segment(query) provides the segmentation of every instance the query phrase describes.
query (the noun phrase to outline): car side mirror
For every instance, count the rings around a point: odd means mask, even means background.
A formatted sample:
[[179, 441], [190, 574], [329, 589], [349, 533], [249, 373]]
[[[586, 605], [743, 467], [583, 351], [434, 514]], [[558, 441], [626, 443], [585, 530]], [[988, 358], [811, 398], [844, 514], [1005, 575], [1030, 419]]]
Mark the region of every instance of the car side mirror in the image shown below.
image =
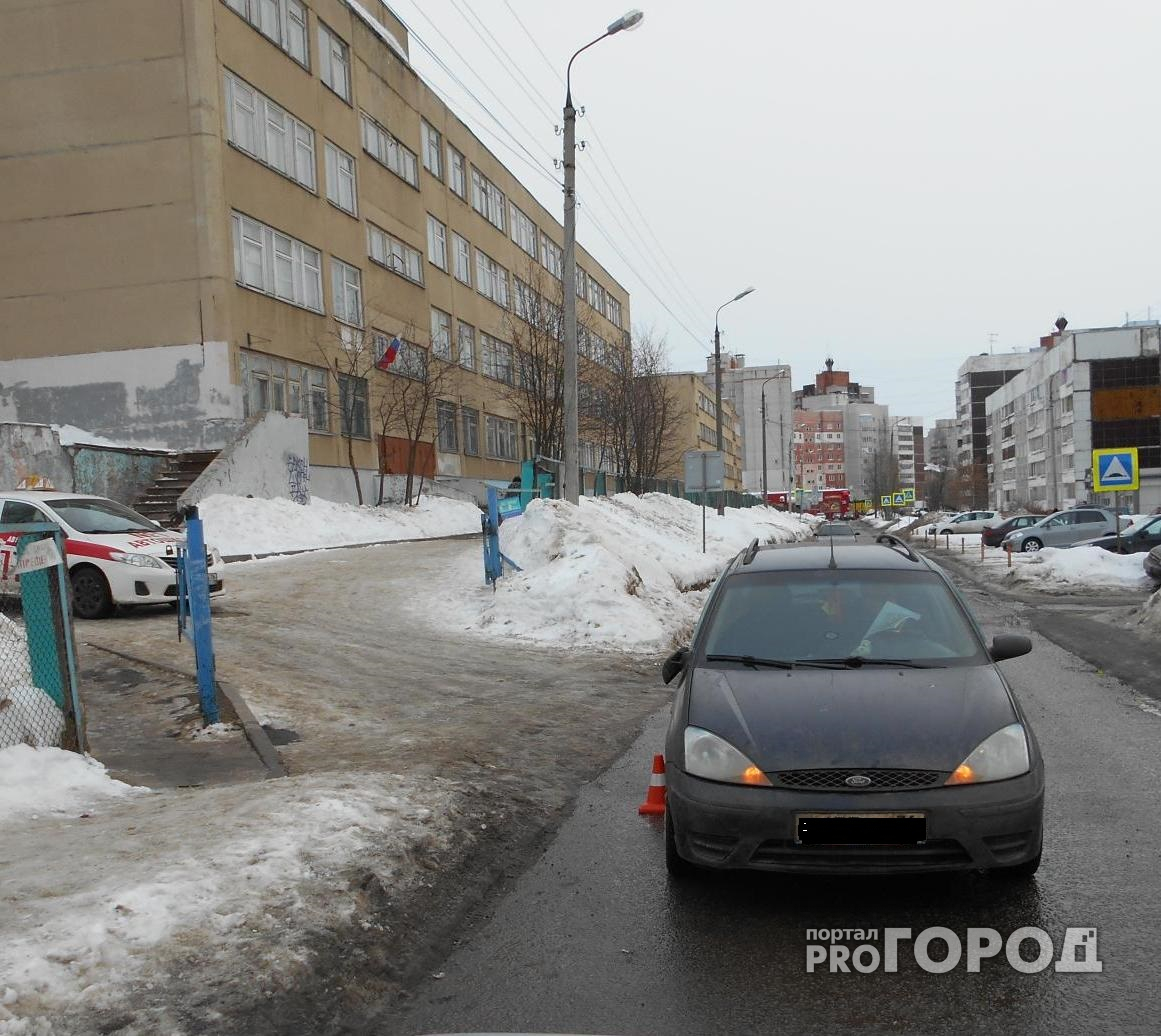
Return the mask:
[[993, 662], [999, 662], [1031, 653], [1032, 647], [1030, 639], [1026, 636], [1018, 634], [999, 634], [994, 637], [989, 652]]
[[682, 648], [671, 654], [662, 665], [662, 681], [667, 685], [673, 681], [684, 669], [690, 657], [690, 651], [686, 648]]

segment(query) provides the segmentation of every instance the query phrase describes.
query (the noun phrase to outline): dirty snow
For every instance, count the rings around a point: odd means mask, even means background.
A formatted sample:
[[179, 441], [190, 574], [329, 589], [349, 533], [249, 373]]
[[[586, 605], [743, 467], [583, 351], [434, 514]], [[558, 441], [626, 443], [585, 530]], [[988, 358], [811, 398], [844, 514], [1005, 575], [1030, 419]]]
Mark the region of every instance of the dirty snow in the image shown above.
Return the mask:
[[1119, 555], [1096, 547], [1076, 547], [1072, 548], [1046, 548], [1028, 557], [1026, 561], [1007, 572], [1005, 578], [1010, 583], [1033, 584], [1041, 588], [1108, 588], [1141, 589], [1151, 587], [1153, 583], [1144, 575], [1142, 554]]
[[[385, 887], [401, 890], [423, 873], [412, 852], [417, 844], [444, 844], [454, 823], [449, 781], [410, 782], [387, 774], [331, 774], [259, 784], [148, 794], [118, 802], [85, 819], [48, 817], [20, 822], [21, 854], [5, 866], [5, 902], [12, 906], [0, 914], [0, 1034], [92, 1031], [93, 1012], [128, 1009], [134, 1016], [133, 1032], [173, 1032], [181, 1029], [162, 1007], [149, 1008], [147, 989], [164, 990], [170, 969], [179, 966], [187, 981], [209, 988], [236, 983], [239, 960], [255, 978], [254, 996], [309, 964], [301, 939], [312, 930], [326, 929], [358, 908], [349, 867], [376, 874]], [[17, 833], [0, 825], [0, 841], [7, 842]]]
[[110, 778], [104, 766], [90, 757], [53, 747], [36, 747], [20, 744], [0, 750], [0, 827], [19, 818], [58, 814], [76, 816], [87, 811], [103, 800], [128, 796], [147, 791]]
[[1136, 620], [1138, 624], [1158, 633], [1161, 633], [1161, 589], [1154, 592], [1138, 614]]
[[702, 553], [702, 508], [697, 504], [662, 494], [620, 494], [610, 498], [583, 498], [578, 508], [561, 501], [534, 501], [524, 515], [501, 526], [501, 550], [524, 570], [504, 576], [495, 592], [482, 588], [461, 598], [466, 627], [487, 634], [573, 647], [588, 646], [635, 651], [660, 651], [691, 630], [705, 598], [705, 590], [728, 560], [757, 537], [763, 543], [795, 541], [810, 536], [810, 525], [782, 512], [761, 507], [727, 510], [721, 518], [711, 508], [706, 511], [706, 553]]
[[34, 684], [24, 625], [0, 614], [0, 751], [16, 744], [43, 747], [59, 745], [64, 729], [64, 716], [55, 701]]
[[199, 511], [204, 523], [205, 539], [225, 556], [251, 555], [470, 533], [480, 532], [480, 509], [470, 501], [424, 496], [416, 506], [388, 505], [379, 507], [340, 503], [314, 497], [304, 506], [286, 498], [262, 499], [216, 494], [199, 501]]

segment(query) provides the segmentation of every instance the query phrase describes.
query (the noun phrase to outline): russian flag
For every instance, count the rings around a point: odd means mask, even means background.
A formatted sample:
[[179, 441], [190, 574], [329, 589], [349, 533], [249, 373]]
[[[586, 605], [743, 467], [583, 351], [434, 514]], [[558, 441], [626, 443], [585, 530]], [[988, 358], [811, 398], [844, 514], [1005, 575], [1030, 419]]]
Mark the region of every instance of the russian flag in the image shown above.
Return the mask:
[[397, 357], [401, 344], [399, 337], [394, 337], [388, 344], [383, 355], [377, 363], [378, 369], [387, 370]]

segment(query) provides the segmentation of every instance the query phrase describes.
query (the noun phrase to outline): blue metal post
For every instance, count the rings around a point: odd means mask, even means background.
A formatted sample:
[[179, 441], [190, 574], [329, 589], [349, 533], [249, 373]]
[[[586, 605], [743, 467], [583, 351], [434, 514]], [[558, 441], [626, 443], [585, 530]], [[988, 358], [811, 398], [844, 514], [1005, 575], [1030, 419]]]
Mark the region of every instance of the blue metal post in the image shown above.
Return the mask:
[[219, 714], [216, 699], [215, 661], [213, 649], [205, 543], [202, 522], [194, 506], [186, 511], [186, 584], [188, 591], [202, 715], [207, 725], [219, 723]]

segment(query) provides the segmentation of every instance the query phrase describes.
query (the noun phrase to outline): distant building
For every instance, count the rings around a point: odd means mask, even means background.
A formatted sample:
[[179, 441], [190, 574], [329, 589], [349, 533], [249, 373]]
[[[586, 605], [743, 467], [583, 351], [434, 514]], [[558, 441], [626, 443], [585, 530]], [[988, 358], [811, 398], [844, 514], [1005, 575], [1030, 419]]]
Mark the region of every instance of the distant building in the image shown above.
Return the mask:
[[957, 371], [956, 392], [957, 436], [955, 465], [963, 471], [975, 464], [986, 464], [987, 450], [987, 424], [984, 402], [991, 394], [1029, 366], [1041, 351], [1035, 348], [1031, 351], [993, 355], [982, 354], [968, 358]]
[[1000, 509], [1024, 506], [1045, 510], [1069, 507], [1083, 501], [1112, 505], [1113, 494], [1093, 494], [1091, 479], [1092, 449], [1136, 446], [1139, 450], [1142, 489], [1137, 493], [1121, 493], [1121, 504], [1139, 513], [1161, 506], [1161, 329], [1156, 324], [1082, 330], [1054, 335], [1042, 340], [1043, 347], [1032, 354], [1032, 363], [986, 399], [986, 417], [991, 446], [987, 457], [990, 501]]
[[[671, 444], [657, 477], [672, 479], [684, 479], [684, 453], [691, 450], [716, 451], [716, 410], [712, 386], [708, 388], [700, 375], [691, 371], [660, 376], [671, 388], [678, 413]], [[725, 490], [742, 491], [742, 474], [743, 434], [742, 423], [729, 399], [723, 394], [722, 419], [725, 460]]]
[[[792, 444], [794, 422], [790, 367], [783, 364], [746, 367], [744, 354], [722, 353], [722, 401], [729, 400], [741, 422], [743, 439], [742, 484], [747, 491], [761, 493], [764, 479], [769, 492], [788, 491], [793, 485]], [[714, 393], [714, 358], [711, 354], [707, 359], [707, 368], [703, 380], [712, 397]], [[763, 469], [763, 430], [762, 399], [764, 391], [766, 402], [765, 427], [766, 461]]]
[[915, 490], [917, 500], [923, 499], [922, 489], [924, 456], [923, 441], [923, 419], [919, 417], [899, 417], [890, 419], [893, 444], [898, 463], [898, 479], [900, 488], [911, 488]]

